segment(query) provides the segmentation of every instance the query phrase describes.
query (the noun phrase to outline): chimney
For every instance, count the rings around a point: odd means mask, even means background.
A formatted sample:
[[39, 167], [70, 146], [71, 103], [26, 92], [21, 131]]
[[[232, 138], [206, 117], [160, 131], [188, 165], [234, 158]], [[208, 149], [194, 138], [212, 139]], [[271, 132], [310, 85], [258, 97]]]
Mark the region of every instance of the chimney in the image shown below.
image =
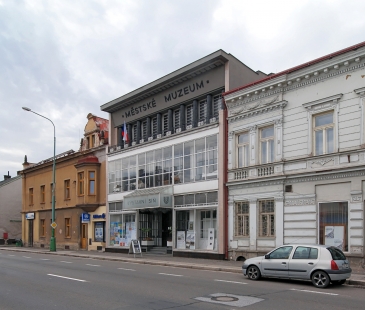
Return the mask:
[[9, 175], [9, 171], [8, 170], [8, 175], [4, 175], [4, 180], [10, 179], [12, 177]]

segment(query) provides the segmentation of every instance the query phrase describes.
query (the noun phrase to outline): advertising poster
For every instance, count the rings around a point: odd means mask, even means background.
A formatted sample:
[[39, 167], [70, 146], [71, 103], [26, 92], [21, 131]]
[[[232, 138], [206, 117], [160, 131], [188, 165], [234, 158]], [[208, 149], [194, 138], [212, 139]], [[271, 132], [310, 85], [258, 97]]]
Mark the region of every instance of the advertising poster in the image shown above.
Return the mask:
[[188, 231], [186, 237], [186, 249], [195, 249], [195, 232], [193, 231]]
[[96, 222], [95, 225], [95, 236], [94, 238], [96, 242], [103, 242], [104, 238], [103, 231], [104, 231], [103, 226], [103, 222]]
[[121, 239], [124, 239], [124, 233], [122, 223], [118, 222], [111, 222], [110, 225], [110, 245], [113, 246], [124, 246], [125, 241]]
[[341, 249], [339, 250], [343, 250], [344, 242], [344, 226], [325, 226], [325, 245], [332, 246]]
[[177, 249], [185, 249], [185, 231], [177, 231], [177, 243], [176, 245]]

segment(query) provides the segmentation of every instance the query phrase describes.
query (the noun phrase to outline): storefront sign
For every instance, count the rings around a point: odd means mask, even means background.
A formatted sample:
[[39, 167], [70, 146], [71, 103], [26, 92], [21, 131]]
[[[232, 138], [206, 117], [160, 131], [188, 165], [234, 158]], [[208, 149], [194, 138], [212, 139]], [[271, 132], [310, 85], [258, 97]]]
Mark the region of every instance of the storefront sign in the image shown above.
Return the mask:
[[103, 242], [104, 240], [104, 222], [96, 222], [95, 225], [95, 238], [94, 236], [95, 242]]
[[131, 241], [129, 250], [129, 254], [133, 253], [134, 254], [141, 254], [142, 257], [142, 253], [140, 244], [139, 240], [135, 239], [134, 239], [132, 240]]
[[105, 213], [101, 214], [102, 215], [98, 214], [95, 214], [93, 215], [93, 219], [105, 219]]
[[176, 244], [177, 249], [185, 249], [185, 231], [177, 231], [177, 246]]
[[81, 218], [81, 222], [84, 223], [89, 223], [90, 221], [90, 215], [87, 213], [82, 213]]
[[129, 209], [139, 209], [143, 208], [162, 207], [172, 207], [172, 196], [164, 196], [160, 197], [160, 194], [157, 194], [153, 195], [147, 195], [138, 197], [132, 196], [134, 197], [125, 197], [124, 199], [123, 208], [124, 210]]
[[35, 213], [33, 212], [29, 213], [26, 213], [26, 219], [29, 220], [33, 220], [35, 217]]

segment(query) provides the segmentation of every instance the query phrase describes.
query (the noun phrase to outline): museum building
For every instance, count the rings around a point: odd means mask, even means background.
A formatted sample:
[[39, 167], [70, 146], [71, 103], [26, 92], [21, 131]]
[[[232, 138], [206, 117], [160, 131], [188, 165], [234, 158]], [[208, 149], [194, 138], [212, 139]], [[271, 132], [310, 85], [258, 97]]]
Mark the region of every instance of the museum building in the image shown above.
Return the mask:
[[101, 110], [109, 113], [109, 122], [110, 144], [107, 158], [108, 182], [107, 239], [106, 251], [128, 251], [131, 241], [136, 239], [140, 241], [143, 250], [163, 252], [172, 251], [174, 256], [225, 258], [227, 251], [227, 243], [224, 237], [226, 225], [224, 219], [227, 198], [225, 194], [226, 168], [224, 164], [225, 154], [226, 129], [225, 112], [222, 108], [222, 93], [245, 83], [249, 83], [266, 77], [265, 73], [253, 71], [230, 54], [220, 50], [211, 54], [146, 85], [101, 106]]
[[228, 109], [228, 164], [229, 256], [233, 259], [244, 259], [264, 253], [278, 246], [290, 243], [316, 243], [340, 247], [356, 266], [364, 261], [364, 232], [365, 146], [365, 42], [336, 52], [227, 92], [223, 95]]

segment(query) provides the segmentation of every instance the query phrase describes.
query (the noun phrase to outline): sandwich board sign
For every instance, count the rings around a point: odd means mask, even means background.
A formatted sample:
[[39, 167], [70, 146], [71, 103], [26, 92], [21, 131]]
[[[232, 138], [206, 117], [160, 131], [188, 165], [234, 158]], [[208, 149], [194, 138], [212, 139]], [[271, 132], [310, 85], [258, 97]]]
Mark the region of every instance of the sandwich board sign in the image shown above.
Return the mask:
[[139, 240], [135, 239], [132, 239], [130, 243], [129, 251], [128, 255], [129, 254], [133, 253], [135, 258], [135, 254], [140, 254], [142, 257], [142, 253], [140, 244]]

